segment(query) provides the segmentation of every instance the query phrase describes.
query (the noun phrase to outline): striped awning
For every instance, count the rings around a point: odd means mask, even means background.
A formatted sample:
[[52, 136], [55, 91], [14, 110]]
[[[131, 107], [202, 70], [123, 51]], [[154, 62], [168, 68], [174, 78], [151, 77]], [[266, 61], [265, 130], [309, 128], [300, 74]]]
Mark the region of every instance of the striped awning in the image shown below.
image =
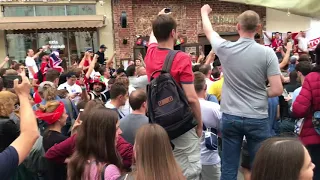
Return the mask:
[[103, 27], [104, 25], [104, 16], [102, 15], [85, 15], [81, 16], [38, 16], [16, 17], [0, 17], [0, 30], [17, 30], [38, 29], [55, 29], [78, 28], [84, 28]]

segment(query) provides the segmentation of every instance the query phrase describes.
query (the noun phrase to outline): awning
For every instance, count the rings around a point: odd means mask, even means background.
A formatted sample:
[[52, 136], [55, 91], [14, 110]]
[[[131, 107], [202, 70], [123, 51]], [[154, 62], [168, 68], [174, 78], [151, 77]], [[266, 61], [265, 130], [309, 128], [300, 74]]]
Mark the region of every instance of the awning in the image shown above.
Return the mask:
[[240, 3], [250, 5], [262, 6], [266, 7], [283, 11], [288, 11], [288, 9], [290, 13], [308, 17], [316, 18], [319, 19], [320, 17], [320, 11], [319, 0], [292, 0], [288, 1], [280, 0], [219, 0], [221, 1], [225, 1], [229, 2]]
[[86, 15], [82, 16], [40, 16], [18, 17], [0, 17], [0, 30], [15, 30], [36, 29], [55, 29], [78, 28], [85, 28], [100, 27], [104, 26], [104, 16], [102, 15]]

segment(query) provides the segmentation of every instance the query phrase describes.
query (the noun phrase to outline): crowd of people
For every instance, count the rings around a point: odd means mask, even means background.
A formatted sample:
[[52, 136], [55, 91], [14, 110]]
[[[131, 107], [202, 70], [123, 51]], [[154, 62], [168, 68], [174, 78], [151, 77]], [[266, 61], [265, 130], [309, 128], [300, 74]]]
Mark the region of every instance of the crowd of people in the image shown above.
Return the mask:
[[0, 67], [0, 179], [31, 180], [98, 180], [102, 179], [111, 180], [237, 180], [239, 169], [247, 180], [305, 180], [320, 179], [320, 101], [320, 44], [315, 50], [315, 59], [313, 63], [305, 47], [302, 33], [298, 38], [302, 45], [295, 50], [290, 38], [280, 44], [277, 35], [271, 44], [277, 48], [267, 47], [256, 42], [254, 38], [261, 28], [260, 17], [256, 12], [250, 10], [239, 14], [237, 28], [240, 38], [235, 42], [228, 41], [220, 37], [211, 24], [209, 16], [212, 10], [208, 4], [201, 8], [203, 31], [213, 47], [211, 52], [200, 60], [198, 64], [194, 64], [189, 54], [179, 51], [173, 51], [177, 34], [177, 23], [169, 11], [161, 10], [152, 22], [152, 29], [146, 56], [142, 59], [131, 61], [126, 69], [114, 66], [115, 54], [105, 62], [104, 53], [106, 48], [103, 44], [95, 54], [92, 49], [87, 49], [81, 62], [66, 69], [61, 67], [62, 61], [59, 57], [59, 52], [47, 46], [36, 53], [30, 49], [27, 54], [25, 64], [14, 63], [8, 68], [3, 68], [10, 60], [6, 57]]

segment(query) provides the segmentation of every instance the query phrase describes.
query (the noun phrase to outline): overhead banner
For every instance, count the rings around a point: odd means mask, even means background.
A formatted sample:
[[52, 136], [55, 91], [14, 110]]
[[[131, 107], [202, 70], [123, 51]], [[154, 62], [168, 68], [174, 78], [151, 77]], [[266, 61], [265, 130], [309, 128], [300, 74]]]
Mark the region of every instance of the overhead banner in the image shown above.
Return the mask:
[[[312, 28], [305, 31], [306, 33], [306, 39], [308, 40], [309, 50], [310, 51], [314, 50], [319, 43], [320, 41], [320, 33], [319, 29], [313, 28]], [[284, 42], [287, 36], [287, 32], [279, 32], [280, 38], [283, 42]], [[267, 46], [271, 46], [271, 42], [265, 34], [263, 34], [264, 36], [264, 44]], [[270, 37], [274, 38], [274, 36], [276, 32], [266, 32], [266, 34]], [[299, 32], [292, 32], [292, 39], [295, 39]], [[295, 42], [294, 45], [297, 45], [298, 41], [297, 40], [293, 41]]]
[[319, 0], [219, 0], [221, 1], [225, 1], [229, 2], [240, 3], [248, 5], [253, 5], [266, 7], [275, 9], [283, 11], [288, 11], [293, 14], [309, 17], [318, 18], [319, 20], [320, 16], [320, 11]]

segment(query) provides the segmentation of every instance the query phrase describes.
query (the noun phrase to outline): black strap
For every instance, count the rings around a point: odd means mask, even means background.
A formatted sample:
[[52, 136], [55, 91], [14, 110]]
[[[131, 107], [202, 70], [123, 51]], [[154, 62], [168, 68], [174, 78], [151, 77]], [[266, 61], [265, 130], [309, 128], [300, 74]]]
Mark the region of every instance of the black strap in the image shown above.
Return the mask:
[[171, 68], [174, 58], [179, 51], [175, 50], [171, 50], [168, 52], [168, 56], [167, 54], [164, 64], [162, 68], [162, 72], [163, 71], [170, 73], [171, 72]]
[[[217, 132], [218, 132], [216, 128], [210, 128], [212, 133], [217, 134]], [[203, 130], [206, 131], [207, 129], [207, 128], [203, 122]]]
[[104, 180], [105, 180], [105, 171], [107, 167], [107, 165], [104, 165], [103, 169], [101, 173], [101, 179]]

